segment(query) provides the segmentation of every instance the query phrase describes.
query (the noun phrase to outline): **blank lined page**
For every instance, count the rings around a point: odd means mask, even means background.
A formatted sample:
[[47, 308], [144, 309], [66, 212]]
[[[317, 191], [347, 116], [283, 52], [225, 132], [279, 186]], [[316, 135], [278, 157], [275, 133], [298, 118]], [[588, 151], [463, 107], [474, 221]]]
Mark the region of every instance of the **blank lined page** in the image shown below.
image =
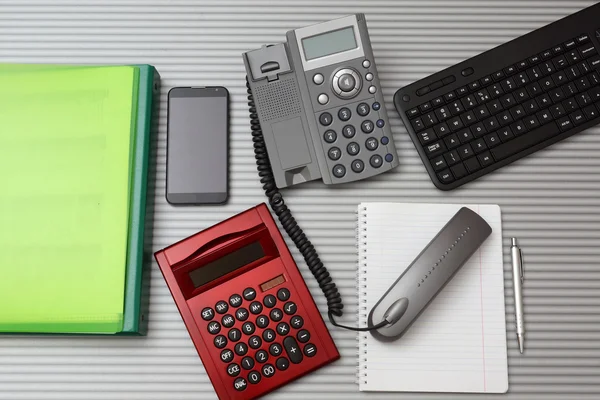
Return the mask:
[[[505, 393], [508, 389], [501, 217], [499, 205], [466, 205], [481, 215], [492, 228], [492, 234], [464, 265], [402, 337], [396, 341], [384, 343], [376, 340], [368, 333], [359, 333], [359, 390], [364, 391], [458, 392]], [[390, 286], [412, 262], [421, 251], [463, 205], [392, 203], [362, 203], [358, 210], [358, 223], [360, 326], [366, 326], [366, 315]]]

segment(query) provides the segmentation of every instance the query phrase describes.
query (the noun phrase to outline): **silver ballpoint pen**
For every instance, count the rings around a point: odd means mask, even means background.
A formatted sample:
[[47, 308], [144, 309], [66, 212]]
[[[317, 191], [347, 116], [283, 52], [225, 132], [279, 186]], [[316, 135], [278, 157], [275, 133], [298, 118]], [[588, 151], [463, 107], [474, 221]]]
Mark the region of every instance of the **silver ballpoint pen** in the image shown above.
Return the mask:
[[511, 258], [513, 273], [513, 281], [515, 301], [516, 329], [520, 353], [523, 353], [524, 349], [524, 343], [525, 335], [523, 309], [522, 285], [524, 280], [522, 257], [521, 251], [517, 244], [517, 239], [512, 237], [511, 248]]

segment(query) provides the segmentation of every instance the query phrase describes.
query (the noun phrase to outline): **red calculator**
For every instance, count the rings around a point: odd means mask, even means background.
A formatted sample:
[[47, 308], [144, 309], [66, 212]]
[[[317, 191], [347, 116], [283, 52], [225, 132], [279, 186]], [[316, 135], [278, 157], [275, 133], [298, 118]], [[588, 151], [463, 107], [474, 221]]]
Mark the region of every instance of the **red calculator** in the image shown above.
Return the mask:
[[266, 205], [263, 203], [155, 253], [156, 259], [217, 394], [220, 399], [250, 399], [258, 397], [339, 358], [339, 353], [304, 281]]

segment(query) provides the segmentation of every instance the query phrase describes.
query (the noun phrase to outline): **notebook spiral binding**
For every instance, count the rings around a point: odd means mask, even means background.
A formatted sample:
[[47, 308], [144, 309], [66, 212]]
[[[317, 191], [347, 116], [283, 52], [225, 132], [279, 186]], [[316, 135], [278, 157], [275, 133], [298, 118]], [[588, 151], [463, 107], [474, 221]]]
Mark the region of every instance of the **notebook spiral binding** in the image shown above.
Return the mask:
[[[356, 213], [357, 222], [356, 233], [357, 261], [357, 272], [356, 281], [359, 295], [358, 298], [358, 326], [367, 326], [367, 302], [366, 298], [367, 294], [366, 277], [365, 279], [367, 265], [366, 260], [367, 230], [366, 226], [367, 208], [363, 206], [359, 206]], [[367, 373], [366, 369], [367, 361], [367, 332], [358, 332], [358, 348], [357, 371], [356, 384], [367, 384]], [[363, 368], [360, 367], [359, 360], [362, 361]]]

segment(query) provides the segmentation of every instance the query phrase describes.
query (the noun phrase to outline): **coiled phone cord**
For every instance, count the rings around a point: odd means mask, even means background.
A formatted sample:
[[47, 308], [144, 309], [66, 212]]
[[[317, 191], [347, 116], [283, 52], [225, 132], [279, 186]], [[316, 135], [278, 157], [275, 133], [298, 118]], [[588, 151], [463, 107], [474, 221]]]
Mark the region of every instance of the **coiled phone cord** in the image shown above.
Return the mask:
[[316, 250], [296, 221], [291, 212], [285, 203], [282, 195], [276, 185], [271, 165], [269, 159], [256, 107], [248, 80], [246, 80], [252, 137], [257, 168], [261, 183], [272, 209], [278, 218], [282, 226], [301, 253], [309, 269], [317, 281], [327, 301], [328, 317], [332, 325], [346, 329], [357, 331], [367, 331], [381, 328], [389, 323], [385, 320], [373, 326], [363, 328], [347, 326], [339, 324], [335, 321], [334, 316], [341, 317], [343, 313], [343, 305], [341, 296], [327, 269], [323, 264]]

